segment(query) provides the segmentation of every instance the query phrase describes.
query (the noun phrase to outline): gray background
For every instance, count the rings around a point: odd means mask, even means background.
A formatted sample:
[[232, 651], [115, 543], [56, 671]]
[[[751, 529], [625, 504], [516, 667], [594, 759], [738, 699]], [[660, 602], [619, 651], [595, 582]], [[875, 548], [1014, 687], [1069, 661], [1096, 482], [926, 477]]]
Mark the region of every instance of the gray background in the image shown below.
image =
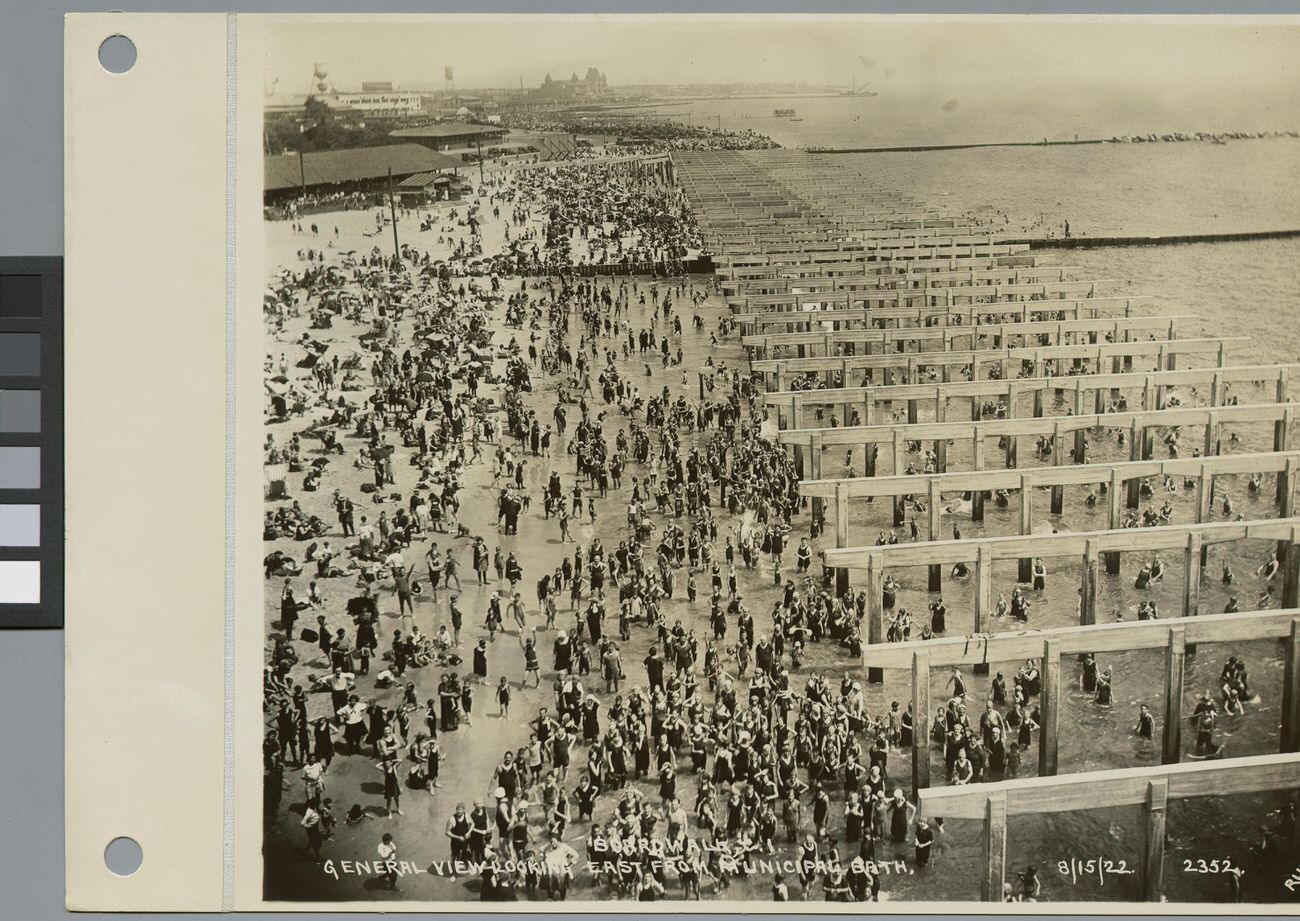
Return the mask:
[[[0, 632], [0, 825], [0, 917], [39, 921], [63, 916], [63, 811], [62, 790], [63, 636], [59, 631], [16, 630]], [[102, 6], [29, 0], [0, 0], [0, 255], [58, 255], [63, 253], [62, 190], [62, 17], [65, 12], [103, 10]], [[998, 2], [971, 0], [854, 3], [840, 2], [673, 0], [658, 3], [566, 2], [411, 3], [313, 2], [134, 2], [121, 5], [129, 11], [390, 12], [812, 12], [1159, 13], [1300, 13], [1300, 0], [1193, 2]], [[322, 915], [335, 918], [364, 916]]]

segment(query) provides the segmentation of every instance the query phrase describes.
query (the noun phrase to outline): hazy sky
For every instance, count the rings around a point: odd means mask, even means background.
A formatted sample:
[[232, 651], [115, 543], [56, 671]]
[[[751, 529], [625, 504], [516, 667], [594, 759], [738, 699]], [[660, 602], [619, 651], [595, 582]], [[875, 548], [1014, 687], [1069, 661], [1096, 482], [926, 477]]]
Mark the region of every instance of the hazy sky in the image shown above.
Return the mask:
[[1212, 99], [1214, 104], [1274, 105], [1291, 112], [1300, 96], [1300, 24], [1259, 21], [1136, 19], [1097, 21], [888, 21], [807, 16], [782, 22], [757, 18], [575, 16], [463, 19], [435, 16], [417, 20], [362, 17], [346, 20], [304, 16], [290, 20], [268, 18], [266, 85], [278, 78], [277, 92], [306, 92], [314, 63], [323, 62], [338, 89], [356, 88], [362, 80], [390, 80], [399, 85], [441, 86], [444, 65], [454, 67], [457, 87], [536, 86], [547, 72], [558, 79], [596, 65], [614, 84], [724, 82], [806, 82], [812, 84], [846, 84], [854, 78], [897, 96], [1003, 95], [1008, 99], [1103, 92], [1185, 100]]

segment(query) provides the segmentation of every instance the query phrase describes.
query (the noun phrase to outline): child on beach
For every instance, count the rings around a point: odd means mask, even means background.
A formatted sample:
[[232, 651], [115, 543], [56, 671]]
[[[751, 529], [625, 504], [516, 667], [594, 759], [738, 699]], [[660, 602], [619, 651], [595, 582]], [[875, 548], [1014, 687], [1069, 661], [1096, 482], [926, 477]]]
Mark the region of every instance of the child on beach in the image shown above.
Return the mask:
[[508, 682], [508, 678], [503, 675], [500, 679], [496, 690], [496, 694], [499, 707], [499, 715], [502, 719], [508, 717], [511, 694], [511, 689]]

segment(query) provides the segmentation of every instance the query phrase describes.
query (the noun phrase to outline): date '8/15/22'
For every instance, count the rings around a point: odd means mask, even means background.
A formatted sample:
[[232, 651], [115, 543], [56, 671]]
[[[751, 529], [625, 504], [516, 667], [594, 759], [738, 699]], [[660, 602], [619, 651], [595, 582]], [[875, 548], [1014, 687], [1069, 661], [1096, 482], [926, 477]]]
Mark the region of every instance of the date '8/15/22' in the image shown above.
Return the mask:
[[1068, 877], [1073, 885], [1078, 885], [1081, 880], [1095, 877], [1101, 886], [1105, 885], [1107, 875], [1134, 875], [1137, 871], [1128, 865], [1126, 860], [1111, 860], [1100, 857], [1088, 858], [1072, 857], [1058, 861], [1057, 866], [1059, 873], [1064, 877]]

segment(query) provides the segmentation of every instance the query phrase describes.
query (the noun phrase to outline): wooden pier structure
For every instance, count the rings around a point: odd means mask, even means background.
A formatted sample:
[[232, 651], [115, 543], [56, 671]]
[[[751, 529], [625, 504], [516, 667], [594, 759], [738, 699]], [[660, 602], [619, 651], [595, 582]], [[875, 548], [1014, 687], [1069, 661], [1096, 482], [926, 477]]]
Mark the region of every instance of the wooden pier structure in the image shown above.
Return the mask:
[[[1066, 811], [1131, 806], [1142, 806], [1141, 856], [1135, 873], [1141, 901], [1163, 902], [1162, 884], [1168, 823], [1168, 802], [1185, 799], [1295, 790], [1300, 784], [1300, 754], [1274, 754], [1195, 764], [1179, 764], [1090, 772], [1062, 777], [1043, 777], [966, 786], [923, 789], [919, 797], [919, 816], [981, 820], [985, 872], [981, 880], [979, 899], [988, 902], [1002, 902], [1006, 877], [1008, 818], [1021, 815], [1054, 814]], [[1297, 842], [1285, 842], [1294, 851]]]
[[[891, 669], [912, 671], [912, 793], [923, 815], [984, 821], [983, 899], [1000, 902], [1005, 873], [1009, 816], [1123, 805], [1142, 805], [1144, 849], [1137, 880], [1143, 899], [1161, 899], [1167, 802], [1178, 798], [1300, 789], [1300, 518], [1296, 514], [1300, 451], [1292, 448], [1296, 414], [1290, 382], [1300, 364], [1244, 364], [1230, 355], [1245, 339], [1180, 330], [1189, 317], [1152, 311], [1149, 295], [1119, 294], [1110, 280], [1086, 278], [1017, 240], [885, 188], [835, 162], [789, 151], [673, 153], [675, 174], [690, 202], [769, 414], [768, 432], [792, 454], [800, 495], [809, 501], [813, 535], [831, 537], [821, 555], [839, 597], [853, 593], [852, 573], [863, 576], [862, 666], [871, 682]], [[931, 786], [931, 682], [938, 669], [967, 668], [984, 675], [992, 662], [1041, 661], [1038, 777], [953, 787]], [[1153, 697], [1161, 765], [1058, 775], [1062, 656], [1145, 650], [1164, 650], [1162, 682]], [[1278, 718], [1277, 753], [1181, 765], [1185, 659], [1198, 647], [1263, 642], [1280, 644], [1284, 697], [1268, 718]], [[927, 566], [927, 592], [941, 591], [946, 567], [961, 563], [976, 600], [967, 616], [950, 613], [945, 635], [916, 642], [886, 642], [886, 569]], [[1079, 623], [1046, 629], [994, 623], [994, 567], [1015, 560], [1017, 583], [1029, 582], [1035, 559], [1078, 561]], [[1182, 553], [1182, 602], [1173, 618], [1102, 624], [1097, 608], [1102, 579], [1119, 574], [1122, 553]], [[1202, 611], [1201, 588], [1208, 547], [1269, 541], [1277, 553], [1280, 607], [1234, 614]], [[904, 524], [909, 503], [927, 519], [917, 541], [855, 545], [854, 501], [890, 500], [890, 528]], [[944, 502], [958, 495], [979, 525], [990, 497], [1018, 509], [1013, 534], [943, 539]], [[1035, 490], [1049, 494], [1048, 514], [1060, 516], [1069, 487], [1101, 491], [1088, 501], [1106, 515], [1104, 530], [1036, 532]], [[1132, 527], [1145, 482], [1166, 479], [1196, 484], [1187, 520]], [[1214, 519], [1215, 480], [1246, 475], [1272, 501], [1272, 517]], [[833, 449], [861, 450], [861, 476], [826, 477], [824, 456]], [[1193, 430], [1194, 454], [1155, 459], [1157, 434]], [[1089, 448], [1089, 437], [1116, 430], [1124, 434], [1127, 458], [1098, 459]], [[1021, 459], [1017, 441], [1037, 438], [1038, 457]], [[917, 471], [907, 456], [928, 446], [927, 470]], [[1242, 426], [1256, 444], [1235, 443]], [[988, 464], [991, 438], [1002, 456]]]

